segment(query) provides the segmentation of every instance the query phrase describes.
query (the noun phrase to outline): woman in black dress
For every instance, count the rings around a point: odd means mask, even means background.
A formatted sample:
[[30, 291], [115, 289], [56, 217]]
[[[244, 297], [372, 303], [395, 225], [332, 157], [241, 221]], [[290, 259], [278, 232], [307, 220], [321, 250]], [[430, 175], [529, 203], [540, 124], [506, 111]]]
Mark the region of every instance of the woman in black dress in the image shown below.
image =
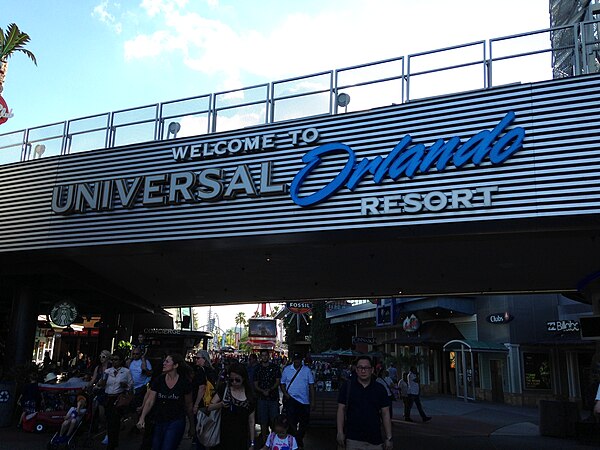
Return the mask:
[[252, 389], [249, 383], [247, 371], [245, 367], [237, 362], [229, 366], [229, 373], [227, 378], [227, 385], [219, 388], [207, 410], [221, 409], [221, 423], [220, 444], [213, 449], [224, 450], [253, 450], [255, 434], [255, 402]]

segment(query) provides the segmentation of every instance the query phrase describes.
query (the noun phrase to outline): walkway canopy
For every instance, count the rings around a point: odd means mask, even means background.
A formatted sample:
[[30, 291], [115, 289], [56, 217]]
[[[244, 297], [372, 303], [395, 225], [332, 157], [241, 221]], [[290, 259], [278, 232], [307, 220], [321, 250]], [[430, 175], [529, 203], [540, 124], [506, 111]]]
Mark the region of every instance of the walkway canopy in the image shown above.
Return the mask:
[[478, 352], [491, 352], [495, 353], [500, 352], [508, 353], [508, 349], [502, 344], [475, 340], [460, 339], [456, 339], [448, 342], [444, 345], [444, 351], [455, 351]]

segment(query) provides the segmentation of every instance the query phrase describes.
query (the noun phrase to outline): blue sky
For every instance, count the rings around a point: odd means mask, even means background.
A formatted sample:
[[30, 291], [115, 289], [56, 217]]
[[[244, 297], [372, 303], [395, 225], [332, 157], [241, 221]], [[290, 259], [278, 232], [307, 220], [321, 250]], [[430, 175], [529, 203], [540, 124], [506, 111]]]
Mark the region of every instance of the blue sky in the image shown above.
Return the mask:
[[32, 37], [29, 48], [38, 58], [38, 67], [20, 53], [11, 58], [3, 95], [15, 116], [0, 127], [0, 133], [111, 111], [272, 81], [280, 79], [484, 39], [549, 27], [548, 0], [426, 0], [304, 0], [300, 1], [147, 0], [2, 0], [2, 28], [13, 22]]

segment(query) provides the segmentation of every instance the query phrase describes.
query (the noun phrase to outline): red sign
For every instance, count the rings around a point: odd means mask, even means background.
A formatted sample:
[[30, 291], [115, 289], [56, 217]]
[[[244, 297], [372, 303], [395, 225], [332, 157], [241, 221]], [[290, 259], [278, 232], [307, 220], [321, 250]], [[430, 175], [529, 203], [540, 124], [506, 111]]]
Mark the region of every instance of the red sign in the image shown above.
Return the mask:
[[11, 118], [13, 115], [11, 109], [10, 111], [6, 102], [3, 98], [4, 97], [0, 96], [0, 125], [4, 123], [9, 119], [7, 118]]

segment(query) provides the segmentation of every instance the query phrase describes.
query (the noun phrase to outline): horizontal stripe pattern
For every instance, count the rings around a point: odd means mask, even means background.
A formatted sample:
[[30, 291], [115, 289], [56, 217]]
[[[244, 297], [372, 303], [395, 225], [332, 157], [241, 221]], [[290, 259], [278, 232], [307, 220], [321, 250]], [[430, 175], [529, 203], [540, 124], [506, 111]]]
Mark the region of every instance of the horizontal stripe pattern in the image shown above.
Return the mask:
[[[0, 252], [109, 244], [276, 234], [313, 231], [362, 229], [400, 226], [594, 214], [600, 213], [600, 157], [597, 125], [600, 121], [600, 76], [588, 76], [524, 85], [517, 85], [434, 98], [362, 112], [319, 117], [167, 142], [152, 142], [0, 166]], [[527, 130], [522, 149], [501, 165], [495, 167], [486, 159], [478, 168], [472, 165], [415, 175], [413, 179], [386, 180], [377, 186], [367, 176], [352, 193], [345, 187], [323, 203], [305, 208], [295, 205], [288, 194], [270, 197], [250, 198], [244, 196], [231, 200], [152, 207], [141, 206], [141, 194], [132, 209], [118, 207], [110, 211], [60, 216], [50, 211], [53, 186], [113, 179], [216, 168], [224, 169], [229, 178], [237, 166], [248, 163], [257, 186], [261, 162], [271, 161], [273, 165], [273, 183], [289, 183], [303, 166], [301, 158], [312, 147], [330, 142], [341, 142], [352, 147], [359, 159], [387, 155], [405, 134], [411, 134], [414, 144], [430, 145], [438, 139], [459, 136], [463, 142], [481, 130], [492, 129], [508, 111], [515, 111], [516, 119], [509, 127], [520, 126]], [[399, 213], [361, 216], [361, 198], [403, 195], [409, 193], [449, 192], [454, 189], [474, 188], [498, 185], [491, 206], [433, 212]], [[254, 153], [203, 160], [176, 162], [172, 156], [172, 146], [246, 138], [265, 134], [277, 134], [277, 148]], [[345, 157], [327, 159], [306, 181], [307, 192], [318, 188], [333, 178], [345, 162]], [[288, 131], [316, 127], [320, 133], [319, 142], [293, 148]]]

